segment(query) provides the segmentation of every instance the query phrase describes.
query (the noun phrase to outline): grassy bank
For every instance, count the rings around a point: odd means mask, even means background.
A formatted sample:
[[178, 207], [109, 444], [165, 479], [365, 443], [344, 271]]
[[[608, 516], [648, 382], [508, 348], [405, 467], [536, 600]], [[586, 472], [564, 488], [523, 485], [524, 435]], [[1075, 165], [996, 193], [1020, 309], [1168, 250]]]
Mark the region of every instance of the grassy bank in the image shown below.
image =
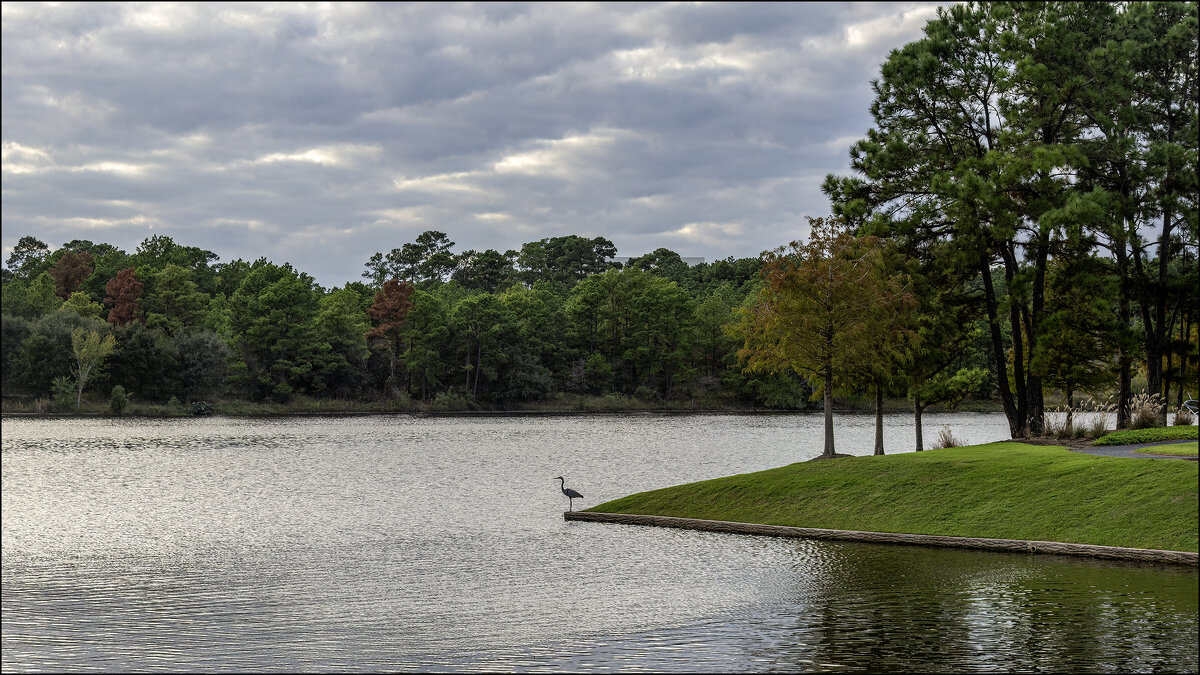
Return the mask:
[[1110, 458], [1074, 453], [1062, 448], [1005, 442], [896, 455], [855, 457], [799, 463], [765, 471], [699, 482], [632, 495], [592, 507], [589, 511], [644, 514], [818, 528], [1049, 541], [1187, 551], [1198, 551], [1198, 466], [1193, 462]]
[[1200, 450], [1196, 442], [1186, 442], [1163, 445], [1151, 446], [1133, 451], [1142, 454], [1153, 455], [1155, 454], [1190, 457], [1195, 457], [1200, 455]]

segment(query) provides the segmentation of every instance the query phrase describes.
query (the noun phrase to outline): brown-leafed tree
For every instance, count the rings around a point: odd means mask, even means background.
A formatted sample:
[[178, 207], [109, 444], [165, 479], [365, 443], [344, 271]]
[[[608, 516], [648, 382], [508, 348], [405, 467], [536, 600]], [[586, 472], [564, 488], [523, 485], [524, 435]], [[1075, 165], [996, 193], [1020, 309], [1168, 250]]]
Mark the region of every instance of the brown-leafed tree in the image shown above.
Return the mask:
[[143, 294], [144, 284], [137, 279], [136, 273], [133, 268], [127, 268], [117, 273], [116, 277], [107, 282], [105, 304], [111, 306], [108, 316], [108, 322], [117, 326], [123, 326], [135, 319], [139, 306], [139, 301]]
[[89, 252], [66, 252], [59, 261], [50, 271], [52, 277], [55, 283], [55, 290], [57, 295], [64, 300], [68, 299], [72, 293], [80, 289], [82, 285], [91, 275], [94, 269], [92, 256]]
[[394, 387], [396, 383], [396, 372], [403, 350], [403, 329], [408, 313], [412, 306], [411, 296], [415, 287], [410, 283], [392, 279], [385, 282], [375, 295], [373, 304], [367, 310], [375, 327], [366, 333], [367, 338], [383, 338], [389, 342], [392, 356], [389, 379]]
[[881, 363], [887, 344], [896, 342], [891, 335], [905, 330], [903, 316], [916, 305], [902, 278], [887, 271], [877, 237], [854, 237], [837, 219], [810, 219], [811, 233], [808, 243], [796, 242], [764, 254], [763, 285], [755, 304], [744, 310], [741, 331], [746, 343], [738, 355], [746, 361], [748, 371], [792, 371], [807, 378], [824, 397], [825, 437], [823, 457], [835, 456], [832, 415], [832, 391], [836, 381], [846, 383], [857, 377], [869, 380], [870, 364]]

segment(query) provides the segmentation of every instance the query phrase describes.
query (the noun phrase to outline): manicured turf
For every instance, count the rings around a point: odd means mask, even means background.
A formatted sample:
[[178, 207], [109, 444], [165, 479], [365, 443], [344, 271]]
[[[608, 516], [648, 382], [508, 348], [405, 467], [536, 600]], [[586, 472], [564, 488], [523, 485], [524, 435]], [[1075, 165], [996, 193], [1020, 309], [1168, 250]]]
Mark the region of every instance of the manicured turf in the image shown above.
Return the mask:
[[867, 456], [803, 462], [761, 472], [733, 476], [640, 493], [595, 506], [588, 511], [644, 514], [818, 528], [1051, 541], [1187, 551], [1198, 551], [1198, 465], [1192, 462], [1102, 457], [1071, 452], [1062, 448], [1004, 442], [982, 445], [885, 456]]
[[1198, 440], [1198, 426], [1172, 426], [1118, 431], [1106, 435], [1096, 440], [1093, 445], [1100, 446], [1123, 445], [1170, 440]]
[[1152, 446], [1136, 450], [1134, 452], [1147, 455], [1160, 454], [1179, 456], [1197, 456], [1200, 452], [1200, 446], [1195, 442], [1185, 442], [1165, 445]]

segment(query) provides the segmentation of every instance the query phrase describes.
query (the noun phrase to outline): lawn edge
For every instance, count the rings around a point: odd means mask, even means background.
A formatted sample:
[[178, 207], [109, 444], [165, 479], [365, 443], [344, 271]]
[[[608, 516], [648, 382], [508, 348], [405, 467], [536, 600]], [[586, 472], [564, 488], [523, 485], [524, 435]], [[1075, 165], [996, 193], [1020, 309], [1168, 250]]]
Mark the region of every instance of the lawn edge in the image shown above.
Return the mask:
[[628, 514], [585, 511], [564, 511], [564, 520], [649, 526], [764, 536], [834, 540], [956, 548], [1038, 554], [1048, 554], [1170, 564], [1200, 567], [1200, 554], [1193, 552], [1134, 548], [1060, 542], [982, 538], [810, 528], [637, 514]]

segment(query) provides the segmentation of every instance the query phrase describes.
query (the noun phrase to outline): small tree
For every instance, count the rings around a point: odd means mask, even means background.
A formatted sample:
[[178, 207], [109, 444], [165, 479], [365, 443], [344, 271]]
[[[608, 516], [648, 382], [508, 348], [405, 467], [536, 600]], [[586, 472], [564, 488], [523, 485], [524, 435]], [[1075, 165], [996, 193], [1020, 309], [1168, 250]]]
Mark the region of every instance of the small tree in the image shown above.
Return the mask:
[[119, 416], [123, 413], [128, 403], [128, 396], [123, 386], [117, 385], [111, 390], [110, 399], [110, 411], [114, 414]]
[[55, 377], [51, 386], [55, 408], [64, 410], [69, 409], [70, 399], [75, 393], [75, 383], [66, 375]]
[[98, 332], [77, 328], [71, 335], [72, 345], [76, 363], [74, 372], [77, 390], [76, 401], [77, 412], [81, 407], [82, 392], [90, 379], [97, 375], [102, 370], [104, 361], [115, 351], [116, 340], [110, 333], [102, 338]]
[[863, 361], [873, 361], [880, 352], [881, 335], [904, 330], [900, 316], [915, 303], [899, 276], [890, 275], [883, 264], [882, 249], [875, 237], [856, 238], [835, 219], [809, 219], [812, 231], [807, 245], [796, 242], [764, 255], [763, 284], [757, 303], [743, 313], [744, 348], [738, 354], [746, 360], [748, 372], [790, 370], [808, 378], [816, 390], [824, 394], [825, 440], [823, 457], [835, 455], [832, 416], [832, 392], [836, 378], [844, 381], [860, 371]]

